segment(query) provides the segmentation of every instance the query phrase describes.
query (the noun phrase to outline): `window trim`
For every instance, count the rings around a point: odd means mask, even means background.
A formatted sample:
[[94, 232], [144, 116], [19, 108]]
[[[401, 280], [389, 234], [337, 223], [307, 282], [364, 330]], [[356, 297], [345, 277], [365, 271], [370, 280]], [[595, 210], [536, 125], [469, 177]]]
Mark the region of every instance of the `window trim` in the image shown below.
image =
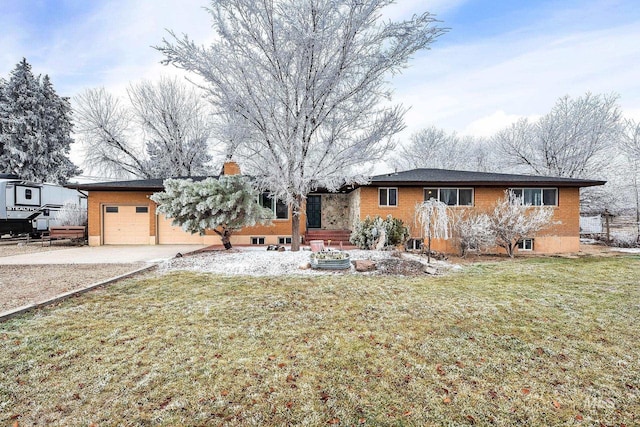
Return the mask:
[[[514, 194], [514, 190], [518, 190], [521, 192], [520, 201], [520, 205], [525, 206], [524, 200], [524, 194], [525, 190], [540, 190], [540, 205], [535, 204], [525, 205], [532, 207], [559, 207], [559, 187], [508, 187], [509, 194]], [[544, 204], [544, 190], [555, 190], [555, 204]]]
[[[390, 208], [394, 208], [398, 206], [399, 204], [399, 194], [398, 187], [378, 187], [378, 205], [379, 207]], [[389, 190], [395, 190], [395, 204], [389, 204]], [[382, 190], [386, 190], [387, 194], [386, 195], [386, 204], [380, 204], [381, 189]]]
[[[426, 196], [426, 190], [430, 189], [431, 190], [437, 190], [438, 195], [437, 200], [441, 202], [441, 190], [456, 190], [456, 205], [446, 205], [449, 207], [471, 207], [475, 206], [475, 187], [423, 187], [423, 201], [427, 201]], [[471, 203], [463, 205], [460, 204], [460, 190], [471, 190]]]
[[[534, 238], [522, 238], [516, 243], [516, 247], [517, 247], [519, 252], [533, 252], [534, 250]], [[530, 248], [525, 247], [527, 246], [526, 242], [530, 242]]]

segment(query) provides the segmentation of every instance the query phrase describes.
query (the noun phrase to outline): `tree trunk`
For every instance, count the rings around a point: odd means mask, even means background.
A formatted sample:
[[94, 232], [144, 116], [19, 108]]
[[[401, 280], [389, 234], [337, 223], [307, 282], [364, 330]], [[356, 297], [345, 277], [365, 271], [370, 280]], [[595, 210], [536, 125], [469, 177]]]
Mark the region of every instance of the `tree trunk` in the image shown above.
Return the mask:
[[222, 243], [225, 249], [228, 250], [232, 248], [232, 243], [231, 245], [230, 238], [231, 236], [233, 231], [224, 227], [223, 226], [222, 231], [215, 229], [214, 228], [214, 232], [220, 236], [221, 238]]
[[292, 236], [291, 251], [300, 251], [300, 222], [302, 202], [302, 195], [295, 195], [295, 202], [292, 208]]
[[510, 258], [514, 258], [514, 254], [515, 244], [514, 244], [510, 242], [505, 247], [506, 251], [507, 249], [507, 254], [508, 254]]

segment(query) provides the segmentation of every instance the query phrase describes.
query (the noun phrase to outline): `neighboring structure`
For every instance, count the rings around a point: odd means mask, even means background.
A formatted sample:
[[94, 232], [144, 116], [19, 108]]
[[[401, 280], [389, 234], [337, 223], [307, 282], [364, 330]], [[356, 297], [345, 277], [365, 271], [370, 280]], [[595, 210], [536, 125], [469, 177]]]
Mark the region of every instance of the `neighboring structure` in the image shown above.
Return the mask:
[[[377, 215], [384, 217], [388, 215], [402, 219], [412, 230], [412, 237], [421, 238], [414, 223], [415, 205], [433, 196], [455, 209], [470, 209], [489, 210], [508, 188], [522, 196], [524, 202], [536, 206], [552, 206], [556, 209], [551, 227], [523, 243], [522, 249], [540, 253], [574, 252], [579, 250], [579, 187], [602, 185], [604, 181], [522, 175], [501, 174], [433, 169], [416, 169], [397, 173], [374, 176], [368, 185], [346, 186], [336, 193], [318, 191], [307, 196], [306, 212], [301, 221], [301, 234], [308, 240], [321, 239], [336, 242], [347, 240], [354, 220]], [[149, 198], [151, 194], [163, 190], [162, 180], [140, 180], [78, 185], [89, 194], [89, 245], [122, 244], [158, 244], [181, 243], [220, 244], [219, 237], [212, 231], [203, 236], [192, 235], [171, 224], [170, 220], [156, 214], [155, 205]], [[259, 199], [262, 205], [273, 209], [275, 218], [271, 226], [247, 227], [232, 235], [232, 244], [289, 244], [291, 239], [291, 213], [286, 205], [263, 194]], [[223, 174], [241, 173], [236, 163], [226, 162]], [[436, 242], [435, 250], [455, 251], [450, 242]]]
[[21, 179], [16, 175], [8, 174], [0, 174], [0, 235], [9, 234], [15, 235], [24, 233], [38, 235], [47, 230], [51, 226], [60, 225], [57, 221], [58, 213], [65, 203], [72, 203], [86, 209], [86, 198], [84, 194], [57, 184], [32, 182]]

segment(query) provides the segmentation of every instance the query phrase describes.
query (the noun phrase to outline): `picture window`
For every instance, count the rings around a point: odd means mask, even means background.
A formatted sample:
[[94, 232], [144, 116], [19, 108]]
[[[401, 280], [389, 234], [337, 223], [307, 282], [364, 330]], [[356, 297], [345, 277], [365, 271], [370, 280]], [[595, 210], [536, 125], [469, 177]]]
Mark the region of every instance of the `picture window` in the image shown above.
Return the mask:
[[540, 206], [558, 206], [558, 188], [513, 188], [509, 190], [514, 200], [518, 200], [521, 205]]
[[473, 206], [473, 188], [424, 188], [424, 202], [432, 199], [440, 201], [449, 206]]

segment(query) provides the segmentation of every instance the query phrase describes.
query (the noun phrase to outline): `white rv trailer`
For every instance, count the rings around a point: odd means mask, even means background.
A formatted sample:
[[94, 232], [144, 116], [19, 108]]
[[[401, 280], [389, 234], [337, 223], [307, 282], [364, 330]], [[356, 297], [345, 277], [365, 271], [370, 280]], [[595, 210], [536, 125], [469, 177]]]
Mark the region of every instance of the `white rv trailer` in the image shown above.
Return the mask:
[[37, 235], [53, 226], [58, 225], [56, 218], [58, 212], [66, 202], [70, 202], [86, 209], [87, 205], [86, 196], [77, 190], [63, 187], [59, 185], [46, 183], [37, 183], [21, 180], [17, 175], [0, 174], [0, 235], [9, 234], [14, 235], [27, 233]]

